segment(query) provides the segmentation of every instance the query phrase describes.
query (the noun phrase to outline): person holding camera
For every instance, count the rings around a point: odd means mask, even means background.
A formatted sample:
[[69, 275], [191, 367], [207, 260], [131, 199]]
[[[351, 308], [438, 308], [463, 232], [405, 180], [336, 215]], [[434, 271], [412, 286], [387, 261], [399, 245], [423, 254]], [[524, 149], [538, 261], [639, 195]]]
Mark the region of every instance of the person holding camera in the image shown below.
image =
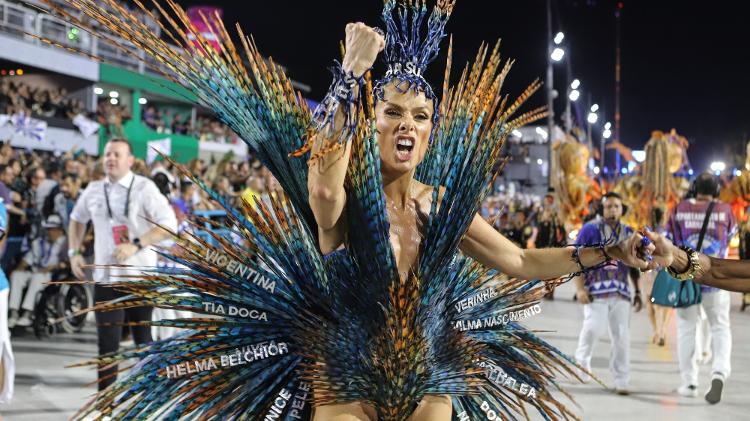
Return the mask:
[[[108, 282], [124, 281], [124, 276], [140, 274], [141, 268], [155, 267], [157, 263], [157, 252], [151, 247], [170, 237], [170, 232], [176, 232], [177, 226], [175, 215], [167, 200], [150, 179], [133, 173], [131, 169], [135, 161], [130, 143], [123, 138], [113, 138], [107, 142], [104, 151], [104, 163], [105, 179], [91, 182], [79, 197], [70, 216], [69, 235], [70, 247], [68, 251], [73, 272], [78, 279], [84, 279], [84, 262], [81, 251], [86, 224], [91, 220], [94, 230], [94, 255], [96, 267], [93, 274], [95, 285], [95, 301], [100, 302], [120, 298], [125, 294], [107, 286]], [[124, 310], [96, 311], [99, 356], [117, 351], [121, 340], [122, 326], [126, 316], [130, 323], [151, 321], [152, 307], [139, 306]], [[117, 365], [99, 369], [99, 391], [116, 381]], [[130, 326], [136, 346], [152, 341], [149, 326], [140, 325]], [[134, 269], [120, 268], [115, 265], [133, 266]]]
[[[595, 344], [604, 333], [608, 325], [613, 348], [610, 360], [610, 368], [614, 377], [614, 389], [617, 394], [624, 395], [629, 394], [628, 388], [630, 363], [630, 316], [631, 298], [636, 312], [642, 309], [642, 302], [638, 279], [634, 277], [635, 293], [633, 297], [629, 285], [630, 269], [622, 262], [609, 259], [598, 269], [573, 278], [577, 289], [576, 298], [583, 306], [584, 319], [575, 356], [579, 365], [591, 373], [591, 360]], [[603, 196], [601, 215], [583, 226], [577, 237], [576, 244], [599, 244], [616, 243], [632, 235], [634, 230], [620, 221], [626, 210], [619, 194], [611, 192]]]

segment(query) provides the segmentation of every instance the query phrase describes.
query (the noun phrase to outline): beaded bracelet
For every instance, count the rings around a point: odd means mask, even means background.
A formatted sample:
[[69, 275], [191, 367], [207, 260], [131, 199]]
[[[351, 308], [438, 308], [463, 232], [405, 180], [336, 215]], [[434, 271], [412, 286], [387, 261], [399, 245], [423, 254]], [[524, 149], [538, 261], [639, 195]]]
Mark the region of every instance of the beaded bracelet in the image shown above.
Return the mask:
[[582, 263], [580, 259], [580, 249], [583, 247], [579, 245], [575, 246], [575, 247], [571, 256], [571, 259], [576, 263], [579, 268], [579, 272], [577, 272], [577, 274], [581, 274], [585, 272], [586, 270]]
[[[574, 245], [574, 250], [570, 258], [576, 263], [580, 270], [568, 276], [572, 277], [579, 276], [602, 268], [614, 260], [606, 251], [606, 246], [609, 245], [605, 242], [603, 243], [584, 245]], [[602, 253], [605, 260], [595, 265], [586, 268], [581, 261], [580, 256], [580, 248], [598, 248]]]
[[334, 136], [335, 116], [338, 109], [343, 105], [342, 112], [344, 116], [344, 125], [337, 140], [342, 143], [355, 133], [357, 124], [357, 116], [361, 108], [361, 93], [365, 82], [364, 75], [357, 77], [350, 71], [345, 71], [340, 62], [336, 61], [331, 69], [333, 76], [333, 81], [325, 97], [316, 108], [313, 114], [313, 120], [317, 130], [321, 131], [327, 128], [329, 136]]

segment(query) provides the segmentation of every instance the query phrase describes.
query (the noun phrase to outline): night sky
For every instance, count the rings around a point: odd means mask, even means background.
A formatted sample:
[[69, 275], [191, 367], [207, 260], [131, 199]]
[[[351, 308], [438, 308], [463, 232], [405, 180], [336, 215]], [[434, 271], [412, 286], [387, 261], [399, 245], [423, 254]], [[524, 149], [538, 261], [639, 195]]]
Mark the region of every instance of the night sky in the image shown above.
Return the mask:
[[[641, 149], [652, 130], [675, 128], [692, 142], [689, 155], [695, 171], [705, 170], [709, 162], [716, 159], [744, 161], [744, 144], [750, 137], [750, 38], [747, 27], [747, 12], [739, 2], [642, 1], [624, 0], [622, 14], [622, 123], [621, 140], [628, 146]], [[179, 1], [184, 5], [206, 4], [224, 6], [225, 23], [230, 27], [236, 22], [253, 35], [261, 51], [286, 67], [291, 78], [311, 86], [310, 99], [321, 99], [330, 81], [328, 67], [338, 55], [338, 42], [343, 39], [345, 23], [355, 21], [381, 26], [379, 15], [382, 4], [379, 0], [239, 2], [205, 1]], [[516, 59], [504, 92], [515, 95], [536, 78], [544, 79], [546, 70], [546, 4], [545, 0], [499, 1], [459, 0], [447, 29], [454, 37], [454, 82], [461, 66], [473, 57], [482, 41], [494, 42], [501, 37], [503, 56]], [[558, 118], [563, 113], [566, 83], [576, 77], [582, 81], [581, 112], [588, 98], [600, 105], [605, 116], [600, 115], [599, 134], [604, 120], [614, 121], [615, 12], [617, 2], [609, 0], [560, 0], [553, 3], [553, 32], [565, 32], [566, 60], [571, 60], [572, 75], [568, 77], [565, 64], [555, 65], [555, 86], [562, 91], [555, 105]], [[437, 89], [441, 84], [445, 58], [444, 51], [426, 74]], [[532, 100], [528, 107], [547, 103], [541, 91]]]

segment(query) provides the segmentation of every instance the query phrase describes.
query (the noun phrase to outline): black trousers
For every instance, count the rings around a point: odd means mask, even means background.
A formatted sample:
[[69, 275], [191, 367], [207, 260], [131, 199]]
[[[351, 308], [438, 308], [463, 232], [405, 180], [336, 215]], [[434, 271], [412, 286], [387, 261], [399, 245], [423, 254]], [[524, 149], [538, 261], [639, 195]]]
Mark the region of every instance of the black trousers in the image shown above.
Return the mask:
[[[95, 311], [97, 327], [98, 345], [98, 352], [100, 356], [109, 353], [118, 351], [123, 329], [120, 324], [124, 322], [126, 317], [128, 322], [151, 321], [153, 308], [143, 306], [123, 310], [103, 311]], [[98, 375], [98, 390], [102, 390], [116, 381], [118, 366], [114, 365], [105, 369], [99, 368]], [[95, 285], [95, 302], [108, 301], [127, 295], [112, 288]], [[152, 341], [151, 326], [131, 326], [130, 328], [136, 345], [144, 344]]]

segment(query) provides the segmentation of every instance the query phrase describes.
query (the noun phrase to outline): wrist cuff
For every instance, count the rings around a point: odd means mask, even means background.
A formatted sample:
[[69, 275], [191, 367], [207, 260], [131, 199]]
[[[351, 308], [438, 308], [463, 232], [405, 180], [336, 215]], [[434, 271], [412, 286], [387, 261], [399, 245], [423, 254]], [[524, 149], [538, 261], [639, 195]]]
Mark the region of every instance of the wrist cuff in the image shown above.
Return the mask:
[[697, 251], [685, 246], [681, 246], [680, 249], [684, 251], [688, 258], [688, 267], [682, 272], [678, 272], [671, 266], [667, 267], [668, 273], [674, 278], [681, 281], [690, 280], [694, 279], [695, 277], [702, 269], [699, 258], [699, 254]]

